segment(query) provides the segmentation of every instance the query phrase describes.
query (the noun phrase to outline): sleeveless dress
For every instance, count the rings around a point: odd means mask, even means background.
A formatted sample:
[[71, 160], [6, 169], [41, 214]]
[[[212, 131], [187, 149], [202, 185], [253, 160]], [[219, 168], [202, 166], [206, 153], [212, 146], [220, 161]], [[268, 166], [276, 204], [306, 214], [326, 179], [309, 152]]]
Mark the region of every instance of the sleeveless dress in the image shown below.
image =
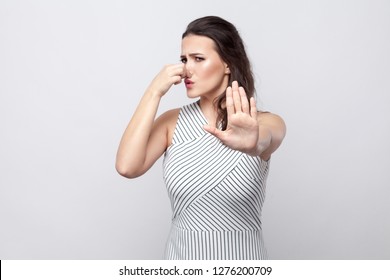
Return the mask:
[[164, 178], [171, 203], [172, 211], [172, 224], [165, 250], [164, 259], [196, 260], [266, 259], [267, 255], [262, 236], [261, 212], [265, 196], [265, 187], [269, 166], [269, 161], [265, 161], [258, 157], [253, 157], [241, 152], [228, 148], [217, 138], [202, 129], [207, 122], [197, 101], [181, 108], [171, 144], [166, 151], [163, 162]]

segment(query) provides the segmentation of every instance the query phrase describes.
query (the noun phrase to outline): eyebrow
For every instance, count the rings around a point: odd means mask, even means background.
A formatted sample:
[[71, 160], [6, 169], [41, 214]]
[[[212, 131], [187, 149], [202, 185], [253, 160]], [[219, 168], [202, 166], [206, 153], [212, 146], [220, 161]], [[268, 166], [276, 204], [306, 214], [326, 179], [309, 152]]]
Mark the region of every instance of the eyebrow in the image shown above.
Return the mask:
[[[187, 54], [190, 56], [205, 55], [201, 53], [189, 53], [191, 54]], [[179, 57], [183, 58], [187, 56], [186, 55], [182, 55]]]

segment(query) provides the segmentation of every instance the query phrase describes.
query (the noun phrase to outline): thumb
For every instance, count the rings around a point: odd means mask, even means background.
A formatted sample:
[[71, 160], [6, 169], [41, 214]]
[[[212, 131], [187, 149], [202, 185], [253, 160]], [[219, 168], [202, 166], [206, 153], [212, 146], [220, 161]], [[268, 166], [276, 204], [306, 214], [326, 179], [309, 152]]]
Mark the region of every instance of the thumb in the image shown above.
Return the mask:
[[222, 135], [222, 131], [210, 125], [207, 124], [203, 126], [203, 129], [207, 132], [211, 134], [220, 139], [221, 139]]
[[174, 81], [174, 85], [177, 85], [181, 83], [183, 78], [180, 76], [176, 77], [176, 79]]

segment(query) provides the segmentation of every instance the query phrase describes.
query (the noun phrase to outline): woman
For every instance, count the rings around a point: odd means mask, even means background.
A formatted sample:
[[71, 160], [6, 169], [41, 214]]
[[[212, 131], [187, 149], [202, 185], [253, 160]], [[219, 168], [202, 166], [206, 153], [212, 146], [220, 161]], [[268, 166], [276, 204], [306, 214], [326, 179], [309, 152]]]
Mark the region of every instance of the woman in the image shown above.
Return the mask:
[[[116, 169], [123, 176], [133, 178], [144, 174], [164, 152], [164, 176], [173, 211], [172, 225], [165, 252], [165, 259], [265, 259], [267, 255], [263, 242], [261, 224], [261, 211], [264, 199], [265, 185], [271, 154], [280, 146], [285, 134], [285, 126], [283, 120], [275, 114], [257, 111], [254, 98], [254, 82], [249, 61], [241, 38], [235, 27], [224, 19], [213, 16], [208, 16], [196, 20], [190, 23], [182, 37], [181, 64], [166, 65], [149, 85], [124, 133], [117, 154]], [[188, 98], [200, 98], [195, 102], [178, 109], [167, 111], [155, 120], [160, 100], [172, 86], [181, 83], [184, 78]]]

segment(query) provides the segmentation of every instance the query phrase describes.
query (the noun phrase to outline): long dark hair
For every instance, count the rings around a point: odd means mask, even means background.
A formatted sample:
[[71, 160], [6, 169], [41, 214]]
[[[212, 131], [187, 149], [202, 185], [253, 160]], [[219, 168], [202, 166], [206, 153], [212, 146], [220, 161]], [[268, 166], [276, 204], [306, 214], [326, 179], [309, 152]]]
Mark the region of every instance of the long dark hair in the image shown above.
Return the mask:
[[[217, 16], [206, 16], [192, 21], [187, 27], [186, 31], [182, 34], [182, 39], [188, 35], [196, 35], [205, 36], [213, 40], [216, 46], [216, 50], [222, 59], [228, 66], [230, 70], [229, 81], [229, 86], [234, 81], [244, 88], [249, 100], [255, 93], [254, 80], [250, 62], [246, 53], [244, 44], [240, 35], [235, 26], [229, 22]], [[226, 130], [228, 119], [227, 121], [226, 98], [226, 91], [216, 98], [215, 102], [218, 113], [216, 126], [221, 125], [222, 130]]]

